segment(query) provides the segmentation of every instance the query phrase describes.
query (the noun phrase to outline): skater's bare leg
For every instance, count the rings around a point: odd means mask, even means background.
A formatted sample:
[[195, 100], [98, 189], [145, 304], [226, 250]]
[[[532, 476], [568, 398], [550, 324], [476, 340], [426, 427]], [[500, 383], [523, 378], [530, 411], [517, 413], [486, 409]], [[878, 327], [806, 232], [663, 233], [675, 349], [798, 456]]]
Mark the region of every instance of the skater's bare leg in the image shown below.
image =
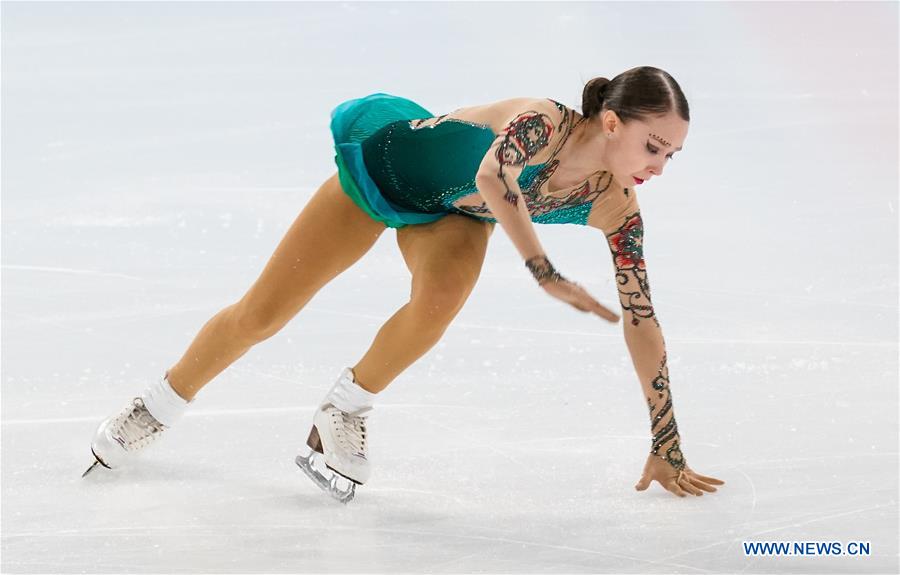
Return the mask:
[[179, 361], [167, 371], [167, 379], [174, 390], [183, 398], [189, 400], [207, 383], [256, 344], [275, 334], [300, 311], [319, 289], [355, 262], [370, 249], [386, 226], [373, 220], [342, 191], [338, 177], [335, 173], [319, 188], [288, 230], [257, 280], [241, 300], [221, 310], [205, 324]]
[[429, 224], [406, 226], [397, 231], [398, 244], [412, 276], [410, 301], [396, 312], [381, 328], [367, 353], [353, 368], [356, 382], [367, 391], [377, 393], [387, 387], [391, 381], [436, 344], [471, 292], [479, 275], [493, 225], [470, 217], [453, 214]]

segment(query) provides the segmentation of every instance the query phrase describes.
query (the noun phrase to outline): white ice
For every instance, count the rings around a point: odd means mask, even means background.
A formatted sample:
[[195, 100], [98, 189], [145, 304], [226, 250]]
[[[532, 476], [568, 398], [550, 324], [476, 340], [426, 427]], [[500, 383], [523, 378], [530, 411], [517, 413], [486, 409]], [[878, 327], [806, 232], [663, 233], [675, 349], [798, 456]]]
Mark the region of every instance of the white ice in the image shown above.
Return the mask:
[[[3, 3], [2, 14], [2, 571], [6, 573], [311, 572], [885, 573], [898, 571], [898, 3], [150, 3]], [[256, 347], [203, 390], [186, 418], [132, 467], [82, 478], [94, 428], [173, 364], [208, 318], [243, 295], [315, 188], [334, 171], [328, 112], [341, 101], [379, 91], [410, 97], [436, 113], [513, 96], [550, 97], [577, 107], [584, 81], [651, 64], [673, 73], [693, 106], [690, 135], [664, 176], [639, 188], [650, 283], [667, 344], [673, 398], [689, 464], [728, 483], [717, 493], [680, 500], [656, 485], [642, 494], [633, 490], [649, 446], [649, 420], [620, 329], [566, 307], [537, 290], [503, 231], [496, 229], [479, 284], [441, 343], [382, 393], [370, 423], [373, 477], [346, 508], [328, 499], [292, 463], [310, 425], [311, 411], [343, 367], [357, 362], [383, 321], [407, 299], [409, 277], [390, 231], [359, 264], [325, 288], [282, 332]], [[555, 264], [611, 306], [617, 303], [609, 251], [596, 231], [574, 226], [540, 226], [537, 231]], [[746, 557], [747, 541], [869, 541], [869, 557]]]

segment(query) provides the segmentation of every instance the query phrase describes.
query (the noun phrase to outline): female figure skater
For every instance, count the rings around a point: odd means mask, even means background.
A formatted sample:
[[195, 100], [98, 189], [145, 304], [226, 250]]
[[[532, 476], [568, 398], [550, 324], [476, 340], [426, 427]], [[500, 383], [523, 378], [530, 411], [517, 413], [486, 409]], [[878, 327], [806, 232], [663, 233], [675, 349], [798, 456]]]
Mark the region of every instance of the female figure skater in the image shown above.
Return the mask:
[[180, 360], [120, 413], [102, 422], [92, 440], [93, 466], [117, 467], [175, 423], [200, 389], [253, 346], [275, 334], [304, 307], [317, 291], [364, 255], [387, 227], [396, 228], [399, 247], [413, 278], [410, 299], [380, 329], [367, 353], [351, 368], [345, 368], [314, 414], [307, 454], [298, 455], [297, 464], [331, 496], [347, 503], [369, 476], [366, 419], [377, 394], [436, 343], [468, 297], [478, 277], [494, 222], [500, 222], [536, 281], [548, 295], [614, 323], [620, 318], [555, 269], [538, 240], [533, 223], [576, 223], [602, 230], [613, 261], [624, 321], [624, 336], [650, 412], [652, 439], [648, 457], [636, 489], [645, 490], [653, 480], [678, 496], [714, 491], [723, 481], [692, 472], [682, 453], [669, 386], [664, 339], [652, 303], [642, 251], [643, 227], [634, 186], [662, 174], [666, 161], [682, 148], [689, 126], [689, 106], [678, 84], [668, 73], [654, 67], [638, 67], [610, 79], [594, 78], [584, 88], [581, 114], [551, 99], [516, 98], [436, 116], [412, 101], [381, 93], [342, 103], [331, 113], [338, 171], [321, 186], [291, 226], [255, 283], [239, 301], [223, 309], [205, 324]]

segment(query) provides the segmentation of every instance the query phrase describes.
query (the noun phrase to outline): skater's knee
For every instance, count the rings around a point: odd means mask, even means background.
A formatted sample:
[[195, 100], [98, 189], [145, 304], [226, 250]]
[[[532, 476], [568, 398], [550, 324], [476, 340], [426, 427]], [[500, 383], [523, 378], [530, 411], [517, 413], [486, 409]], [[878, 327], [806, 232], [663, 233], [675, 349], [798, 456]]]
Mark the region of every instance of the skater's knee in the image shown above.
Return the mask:
[[447, 324], [454, 318], [463, 306], [471, 290], [471, 285], [451, 275], [435, 274], [431, 277], [420, 277], [414, 284], [411, 294], [410, 305], [417, 313], [435, 324]]
[[243, 300], [229, 307], [229, 326], [235, 337], [250, 344], [255, 344], [275, 335], [287, 323], [287, 319], [275, 309], [265, 306], [254, 306]]

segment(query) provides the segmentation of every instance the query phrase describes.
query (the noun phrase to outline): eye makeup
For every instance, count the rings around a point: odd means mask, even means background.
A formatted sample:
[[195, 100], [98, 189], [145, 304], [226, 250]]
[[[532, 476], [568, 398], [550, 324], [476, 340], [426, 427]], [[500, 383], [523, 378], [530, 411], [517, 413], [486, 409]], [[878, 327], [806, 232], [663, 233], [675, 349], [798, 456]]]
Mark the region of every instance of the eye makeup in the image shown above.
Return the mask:
[[[658, 153], [659, 153], [659, 149], [648, 142], [647, 142], [646, 146], [648, 151], [652, 154], [654, 155]], [[673, 155], [675, 154], [673, 153], [666, 156], [669, 159], [674, 159]]]
[[[671, 143], [660, 137], [654, 134], [650, 133], [649, 137], [659, 142], [664, 146], [667, 147], [671, 147]], [[683, 147], [678, 147], [673, 151], [681, 151]], [[649, 146], [649, 141], [648, 144]]]
[[649, 136], [654, 139], [661, 143], [663, 145], [667, 147], [669, 147], [671, 144], [667, 141], [660, 137], [656, 135], [651, 133]]

